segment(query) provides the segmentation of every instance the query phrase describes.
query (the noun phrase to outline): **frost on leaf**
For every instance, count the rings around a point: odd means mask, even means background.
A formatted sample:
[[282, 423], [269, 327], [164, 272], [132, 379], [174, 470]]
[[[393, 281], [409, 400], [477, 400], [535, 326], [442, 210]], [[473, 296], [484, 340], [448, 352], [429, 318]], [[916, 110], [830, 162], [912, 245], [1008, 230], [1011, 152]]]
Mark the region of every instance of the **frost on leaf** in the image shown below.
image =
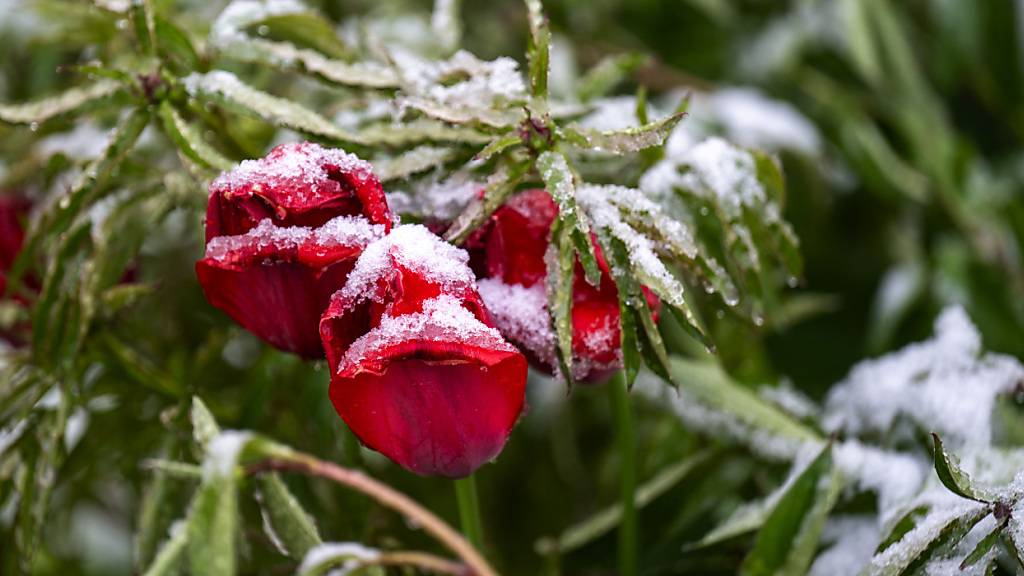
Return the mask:
[[693, 221], [707, 228], [713, 221], [723, 229], [722, 252], [743, 272], [742, 285], [744, 291], [755, 298], [751, 304], [755, 320], [760, 320], [764, 308], [762, 300], [771, 296], [766, 291], [779, 283], [773, 279], [774, 268], [768, 265], [776, 260], [785, 266], [787, 284], [795, 284], [802, 271], [797, 237], [781, 213], [782, 176], [773, 159], [736, 146], [718, 137], [713, 137], [696, 144], [674, 134], [666, 150], [666, 157], [644, 174], [640, 181], [640, 188], [657, 200], [669, 205], [680, 200]]
[[480, 123], [496, 127], [510, 126], [518, 122], [522, 115], [515, 105], [523, 101], [526, 94], [525, 85], [517, 63], [510, 58], [502, 57], [492, 61], [483, 61], [467, 51], [460, 51], [447, 60], [431, 61], [405, 51], [396, 50], [392, 54], [403, 87], [398, 101], [404, 106], [415, 109], [430, 117], [453, 123]]

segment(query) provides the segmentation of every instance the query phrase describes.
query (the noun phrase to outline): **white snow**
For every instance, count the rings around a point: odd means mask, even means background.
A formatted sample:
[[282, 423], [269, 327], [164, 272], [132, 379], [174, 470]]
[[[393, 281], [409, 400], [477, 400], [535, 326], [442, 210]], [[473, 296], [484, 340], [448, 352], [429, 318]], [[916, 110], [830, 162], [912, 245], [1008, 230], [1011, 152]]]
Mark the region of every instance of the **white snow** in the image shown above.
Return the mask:
[[877, 521], [872, 516], [844, 516], [830, 518], [823, 529], [821, 540], [827, 546], [815, 559], [808, 572], [809, 576], [858, 576], [880, 542], [882, 537]]
[[6, 428], [0, 430], [0, 457], [13, 445], [18, 441], [26, 429], [28, 420], [27, 419], [23, 419], [15, 424]]
[[240, 235], [214, 237], [206, 246], [206, 257], [221, 262], [226, 262], [252, 252], [263, 254], [269, 250], [273, 252], [291, 252], [303, 248], [316, 250], [318, 256], [324, 256], [329, 250], [350, 247], [365, 246], [384, 236], [384, 226], [380, 224], [372, 224], [361, 216], [339, 216], [330, 220], [317, 229], [302, 226], [278, 227], [269, 219], [264, 219], [255, 227]]
[[[455, 218], [467, 204], [481, 192], [485, 186], [483, 182], [476, 180], [464, 173], [458, 173], [440, 180], [433, 178], [417, 183], [410, 193], [398, 192], [390, 192], [388, 196], [389, 204], [394, 212], [414, 213], [424, 217], [445, 221]], [[396, 198], [396, 206], [391, 205], [391, 198]]]
[[911, 500], [918, 494], [926, 479], [932, 472], [931, 463], [924, 458], [905, 453], [889, 451], [863, 444], [855, 439], [835, 444], [833, 453], [835, 464], [853, 482], [849, 491], [871, 491], [876, 493], [881, 521], [886, 522], [890, 514]]
[[816, 417], [820, 411], [818, 405], [801, 391], [794, 387], [791, 381], [784, 379], [776, 386], [763, 386], [758, 389], [758, 393], [761, 397], [777, 406], [789, 414], [801, 419]]
[[380, 558], [380, 551], [355, 542], [345, 542], [341, 543], [323, 543], [309, 550], [297, 570], [297, 574], [301, 575], [310, 574], [326, 563], [340, 563], [341, 574], [346, 574], [357, 567], [362, 563], [373, 562]]
[[51, 156], [59, 153], [72, 160], [79, 161], [91, 160], [99, 156], [106, 146], [111, 134], [110, 130], [102, 129], [92, 121], [79, 122], [71, 131], [49, 135], [39, 141], [36, 145], [41, 154]]
[[513, 352], [517, 350], [505, 341], [499, 331], [484, 324], [462, 305], [461, 300], [446, 294], [424, 302], [422, 312], [395, 316], [384, 316], [378, 326], [355, 341], [347, 351], [339, 364], [338, 373], [360, 364], [386, 349], [399, 343], [420, 342], [447, 343], [499, 351]]
[[889, 435], [891, 440], [913, 433], [900, 424], [909, 423], [926, 432], [935, 431], [948, 444], [955, 447], [989, 445], [992, 435], [992, 411], [997, 395], [1010, 389], [1024, 377], [1024, 366], [1011, 357], [989, 353], [981, 354], [981, 337], [962, 308], [954, 307], [945, 310], [936, 321], [934, 337], [877, 359], [865, 361], [855, 366], [847, 378], [832, 389], [828, 397], [823, 422], [825, 429], [855, 435], [870, 433]]
[[695, 98], [691, 111], [692, 116], [699, 117], [705, 110], [722, 128], [729, 139], [742, 146], [770, 150], [788, 149], [812, 156], [820, 154], [822, 145], [821, 137], [813, 123], [791, 105], [783, 101], [771, 99], [755, 89], [744, 87], [731, 87], [717, 90], [702, 98]]
[[443, 293], [456, 293], [475, 287], [475, 278], [468, 265], [469, 256], [465, 251], [446, 242], [421, 225], [404, 225], [394, 228], [388, 235], [373, 242], [366, 247], [349, 276], [345, 286], [333, 297], [341, 298], [349, 307], [368, 299], [380, 302], [382, 297], [377, 288], [378, 281], [395, 273], [396, 264], [414, 272], [426, 280], [440, 285]]
[[331, 179], [333, 174], [340, 174], [353, 178], [360, 183], [373, 178], [372, 165], [354, 155], [337, 148], [327, 148], [309, 142], [283, 144], [275, 148], [264, 158], [243, 161], [235, 168], [218, 176], [211, 185], [211, 190], [224, 194], [243, 193], [259, 186], [270, 185], [289, 192], [301, 190], [304, 201], [311, 202], [337, 188], [338, 183]]
[[493, 321], [502, 334], [510, 340], [533, 353], [537, 359], [552, 368], [556, 365], [555, 346], [555, 338], [547, 307], [547, 295], [543, 283], [538, 283], [530, 287], [525, 287], [519, 284], [507, 285], [498, 278], [489, 278], [478, 281], [478, 291]]
[[226, 477], [233, 473], [237, 465], [240, 454], [252, 437], [252, 433], [245, 431], [225, 430], [212, 439], [207, 447], [206, 456], [203, 462], [203, 474], [205, 480], [218, 477]]

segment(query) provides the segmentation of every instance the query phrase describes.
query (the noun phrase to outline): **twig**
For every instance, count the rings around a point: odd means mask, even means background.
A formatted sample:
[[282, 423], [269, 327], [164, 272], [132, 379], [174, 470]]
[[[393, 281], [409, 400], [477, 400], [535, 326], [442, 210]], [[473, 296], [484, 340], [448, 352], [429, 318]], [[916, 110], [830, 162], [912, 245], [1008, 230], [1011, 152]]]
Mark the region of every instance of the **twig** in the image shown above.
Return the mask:
[[367, 495], [379, 503], [398, 512], [436, 538], [464, 562], [475, 576], [498, 576], [496, 572], [473, 546], [455, 530], [433, 513], [402, 493], [358, 471], [351, 470], [304, 455], [297, 454], [286, 459], [272, 459], [257, 463], [246, 467], [246, 474], [253, 474], [276, 470], [296, 472], [325, 478], [346, 486]]

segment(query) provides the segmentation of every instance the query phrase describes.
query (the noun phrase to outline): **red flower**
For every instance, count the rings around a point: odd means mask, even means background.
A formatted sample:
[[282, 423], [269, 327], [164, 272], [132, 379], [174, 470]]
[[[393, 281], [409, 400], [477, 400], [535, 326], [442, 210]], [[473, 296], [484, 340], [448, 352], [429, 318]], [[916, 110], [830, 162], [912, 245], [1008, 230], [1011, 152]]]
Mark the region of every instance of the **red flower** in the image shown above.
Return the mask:
[[343, 283], [363, 248], [390, 230], [391, 222], [383, 191], [369, 164], [340, 150], [330, 150], [311, 143], [278, 145], [264, 159], [247, 161], [212, 182], [206, 222], [207, 255], [196, 264], [197, 275], [209, 302], [250, 331], [276, 347], [309, 358], [324, 357], [318, 330], [319, 317], [328, 304], [331, 296]]
[[409, 470], [422, 475], [464, 476], [498, 455], [523, 407], [527, 367], [525, 358], [492, 327], [476, 291], [465, 252], [447, 244], [421, 226], [402, 226], [367, 248], [352, 271], [344, 288], [336, 293], [319, 326], [332, 374], [330, 395], [337, 412], [363, 442]]
[[[476, 239], [483, 247], [486, 260], [486, 278], [479, 283], [479, 290], [495, 323], [506, 337], [527, 351], [533, 361], [550, 373], [556, 366], [555, 337], [550, 326], [544, 280], [547, 272], [544, 257], [549, 240], [550, 227], [557, 215], [557, 206], [545, 190], [529, 190], [515, 196], [493, 214], [481, 238]], [[573, 332], [573, 377], [585, 381], [598, 381], [622, 365], [620, 342], [620, 316], [617, 290], [601, 250], [595, 245], [595, 252], [602, 276], [599, 286], [593, 287], [585, 280], [581, 265], [577, 262], [574, 283], [572, 316]], [[657, 314], [660, 302], [644, 287], [644, 292], [653, 311]]]
[[6, 293], [6, 273], [10, 270], [22, 247], [24, 240], [25, 232], [23, 224], [28, 215], [31, 203], [17, 196], [0, 196], [0, 297]]

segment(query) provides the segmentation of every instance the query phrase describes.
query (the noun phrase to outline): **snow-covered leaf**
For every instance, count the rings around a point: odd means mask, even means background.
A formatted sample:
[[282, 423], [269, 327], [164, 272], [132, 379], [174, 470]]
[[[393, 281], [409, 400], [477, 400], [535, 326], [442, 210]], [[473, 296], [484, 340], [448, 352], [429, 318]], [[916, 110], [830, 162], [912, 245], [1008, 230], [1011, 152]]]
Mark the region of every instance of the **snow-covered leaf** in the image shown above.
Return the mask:
[[547, 278], [546, 282], [548, 306], [551, 316], [552, 327], [556, 337], [556, 356], [558, 360], [560, 374], [571, 385], [574, 381], [572, 369], [572, 297], [575, 266], [575, 251], [572, 239], [573, 229], [565, 220], [558, 218], [552, 226], [549, 243], [545, 257], [547, 268]]
[[597, 131], [584, 128], [571, 126], [564, 128], [570, 135], [569, 141], [579, 147], [599, 152], [609, 152], [615, 154], [623, 154], [635, 152], [648, 148], [662, 145], [679, 122], [686, 117], [686, 112], [680, 112], [639, 127], [608, 131]]
[[193, 396], [190, 415], [193, 431], [193, 437], [196, 443], [201, 447], [205, 447], [216, 437], [220, 434], [220, 429], [214, 417], [203, 401], [197, 396]]
[[330, 58], [312, 49], [300, 48], [285, 42], [277, 42], [256, 38], [246, 38], [235, 41], [223, 49], [225, 53], [236, 59], [249, 62], [258, 62], [285, 69], [294, 69], [318, 77], [327, 82], [343, 86], [383, 89], [398, 87], [398, 79], [393, 70], [383, 65], [369, 62], [351, 63]]
[[511, 169], [502, 167], [495, 171], [485, 182], [483, 197], [472, 199], [453, 221], [444, 235], [446, 241], [456, 244], [460, 244], [466, 240], [472, 232], [485, 222], [488, 217], [515, 191], [516, 187], [525, 175], [525, 166], [518, 166]]
[[177, 110], [169, 102], [165, 101], [159, 105], [158, 112], [167, 135], [174, 141], [185, 156], [207, 168], [219, 170], [228, 170], [236, 164], [229, 160], [205, 141], [197, 129], [183, 119]]
[[183, 525], [175, 525], [170, 529], [170, 534], [160, 547], [153, 560], [144, 571], [142, 576], [173, 576], [179, 573], [188, 546], [187, 531]]
[[17, 124], [39, 124], [58, 116], [74, 112], [118, 93], [124, 88], [123, 84], [109, 79], [104, 79], [90, 85], [70, 89], [60, 94], [32, 102], [21, 104], [0, 104], [0, 121]]
[[371, 564], [377, 561], [381, 555], [380, 551], [354, 542], [334, 543], [323, 543], [308, 552], [296, 572], [297, 576], [324, 576], [335, 571], [343, 573], [349, 572], [364, 564]]
[[191, 96], [216, 100], [256, 115], [273, 124], [336, 141], [364, 143], [358, 135], [344, 130], [319, 114], [295, 102], [274, 96], [256, 89], [244, 83], [233, 74], [225, 71], [214, 71], [203, 74], [194, 73], [184, 79], [184, 86]]

